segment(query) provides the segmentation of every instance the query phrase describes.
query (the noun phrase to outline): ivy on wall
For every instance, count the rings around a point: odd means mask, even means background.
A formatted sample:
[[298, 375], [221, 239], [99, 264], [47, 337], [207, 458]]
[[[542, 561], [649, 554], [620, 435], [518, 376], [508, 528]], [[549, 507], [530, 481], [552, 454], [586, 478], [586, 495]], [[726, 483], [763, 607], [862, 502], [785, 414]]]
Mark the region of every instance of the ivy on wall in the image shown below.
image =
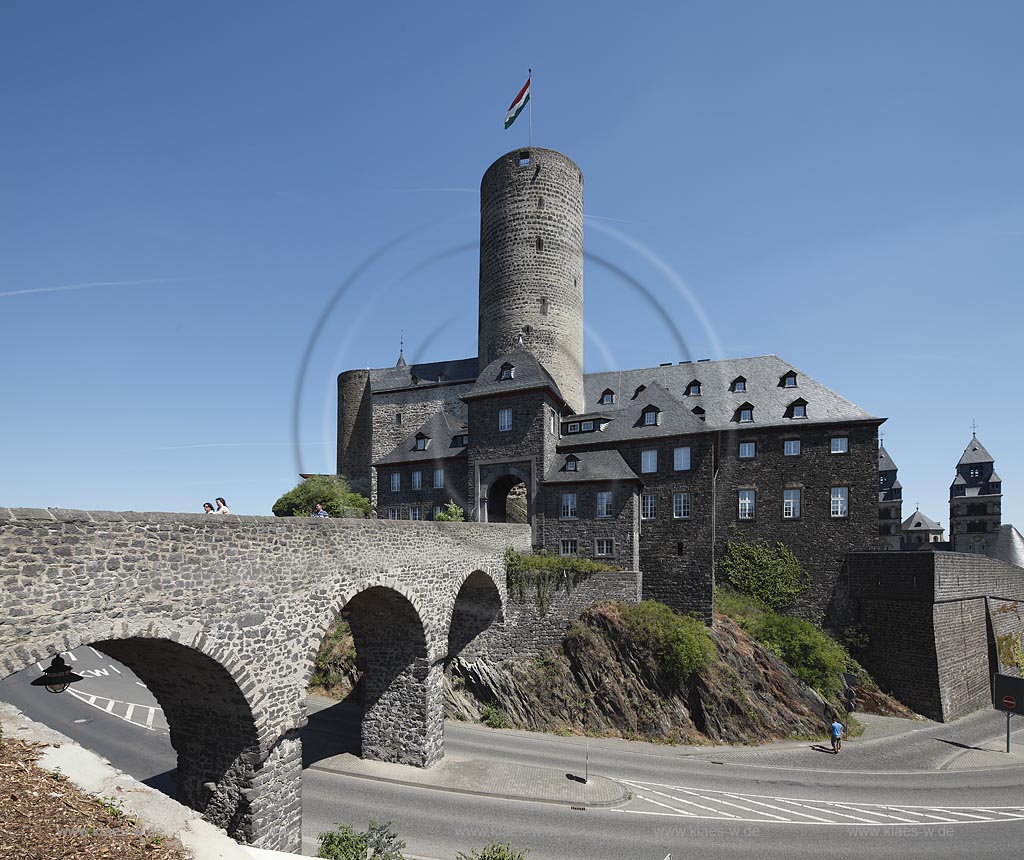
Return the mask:
[[527, 591], [533, 591], [536, 604], [542, 616], [547, 614], [553, 594], [561, 589], [570, 595], [574, 587], [595, 573], [622, 570], [617, 566], [606, 564], [577, 556], [555, 556], [543, 552], [536, 554], [522, 554], [509, 547], [504, 556], [508, 594], [520, 604], [526, 603]]

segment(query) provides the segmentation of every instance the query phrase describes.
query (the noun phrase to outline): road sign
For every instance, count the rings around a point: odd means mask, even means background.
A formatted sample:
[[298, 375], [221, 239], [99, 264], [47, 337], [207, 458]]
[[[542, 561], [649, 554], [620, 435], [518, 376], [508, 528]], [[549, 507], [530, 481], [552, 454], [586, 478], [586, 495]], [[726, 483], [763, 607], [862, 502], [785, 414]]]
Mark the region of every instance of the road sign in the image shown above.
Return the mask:
[[995, 674], [993, 682], [993, 702], [995, 708], [1013, 714], [1024, 715], [1024, 678], [1000, 674]]

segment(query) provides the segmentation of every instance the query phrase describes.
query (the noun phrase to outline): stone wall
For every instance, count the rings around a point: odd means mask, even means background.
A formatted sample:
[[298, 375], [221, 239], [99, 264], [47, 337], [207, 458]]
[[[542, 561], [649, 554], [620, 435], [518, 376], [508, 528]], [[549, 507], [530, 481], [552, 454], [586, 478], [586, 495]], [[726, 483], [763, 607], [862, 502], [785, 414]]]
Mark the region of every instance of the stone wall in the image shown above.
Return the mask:
[[635, 570], [594, 574], [582, 580], [569, 591], [563, 588], [552, 593], [547, 612], [541, 612], [534, 591], [528, 587], [523, 603], [510, 597], [506, 605], [504, 622], [495, 624], [485, 631], [464, 650], [463, 655], [468, 658], [483, 657], [494, 660], [503, 660], [536, 656], [547, 647], [558, 644], [569, 624], [576, 619], [585, 607], [602, 600], [615, 600], [634, 603], [640, 600], [641, 578]]
[[[989, 632], [990, 612], [1024, 599], [1024, 570], [980, 556], [953, 552], [854, 552], [847, 560], [848, 613], [845, 619], [867, 636], [868, 644], [862, 660], [884, 690], [891, 692], [913, 709], [933, 719], [951, 720], [991, 704], [990, 676], [999, 669], [995, 644]], [[1010, 631], [1016, 627], [1005, 608], [998, 623]], [[988, 595], [1005, 599], [987, 602]]]
[[[301, 752], [296, 732], [305, 722], [305, 693], [318, 647], [329, 624], [344, 609], [358, 637], [361, 664], [377, 707], [365, 707], [362, 740], [366, 752], [382, 759], [429, 765], [441, 752], [441, 667], [453, 654], [448, 628], [454, 615], [474, 612], [485, 584], [491, 606], [505, 604], [504, 549], [530, 549], [530, 527], [510, 525], [71, 511], [0, 508], [0, 581], [6, 612], [0, 631], [0, 667], [5, 675], [87, 643], [125, 661], [150, 686], [168, 717], [178, 760], [180, 798], [240, 839], [265, 847], [299, 848]], [[388, 624], [373, 623], [383, 606], [391, 608]]]
[[[578, 482], [545, 484], [538, 494], [536, 540], [539, 547], [554, 555], [560, 555], [562, 539], [577, 540], [577, 554], [594, 560], [617, 565], [628, 570], [639, 570], [638, 487], [634, 482]], [[561, 519], [562, 493], [576, 493], [577, 517], [573, 519]], [[612, 493], [611, 517], [596, 517], [597, 492], [608, 491]], [[600, 538], [613, 540], [613, 555], [596, 555], [596, 541]]]

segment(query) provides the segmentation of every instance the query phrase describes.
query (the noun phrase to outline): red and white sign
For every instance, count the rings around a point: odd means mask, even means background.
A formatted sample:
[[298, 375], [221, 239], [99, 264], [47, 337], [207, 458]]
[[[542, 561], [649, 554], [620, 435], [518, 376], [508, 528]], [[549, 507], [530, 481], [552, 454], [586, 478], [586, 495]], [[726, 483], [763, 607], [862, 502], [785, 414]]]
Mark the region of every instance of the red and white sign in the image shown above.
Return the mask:
[[1003, 697], [1002, 701], [1003, 705], [1006, 709], [1010, 710], [1014, 709], [1016, 705], [1016, 701], [1014, 697], [1008, 695]]

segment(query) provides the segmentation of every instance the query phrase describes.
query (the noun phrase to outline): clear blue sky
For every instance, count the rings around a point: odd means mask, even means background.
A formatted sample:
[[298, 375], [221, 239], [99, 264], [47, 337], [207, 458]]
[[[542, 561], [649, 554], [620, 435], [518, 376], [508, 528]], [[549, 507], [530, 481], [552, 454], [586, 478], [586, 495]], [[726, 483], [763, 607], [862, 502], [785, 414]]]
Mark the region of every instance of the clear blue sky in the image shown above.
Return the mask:
[[[422, 5], [307, 3], [4, 3], [0, 11], [3, 134], [0, 140], [0, 352], [3, 362], [0, 438], [0, 505], [188, 511], [221, 494], [238, 513], [267, 513], [274, 499], [298, 480], [291, 419], [302, 357], [311, 350], [297, 418], [303, 471], [334, 471], [336, 374], [351, 367], [393, 365], [404, 328], [408, 358], [430, 360], [475, 355], [479, 179], [493, 159], [527, 141], [526, 116], [505, 132], [504, 109], [534, 68], [534, 142], [570, 154], [586, 175], [587, 250], [624, 268], [660, 300], [672, 324], [621, 281], [591, 263], [586, 270], [587, 369], [630, 368], [690, 358], [778, 354], [875, 415], [886, 416], [885, 444], [899, 465], [906, 503], [948, 525], [948, 487], [975, 420], [1005, 482], [1004, 519], [1024, 528], [1021, 371], [1024, 251], [1022, 2], [933, 2], [584, 4]], [[358, 278], [332, 309], [331, 298], [354, 273]]]

